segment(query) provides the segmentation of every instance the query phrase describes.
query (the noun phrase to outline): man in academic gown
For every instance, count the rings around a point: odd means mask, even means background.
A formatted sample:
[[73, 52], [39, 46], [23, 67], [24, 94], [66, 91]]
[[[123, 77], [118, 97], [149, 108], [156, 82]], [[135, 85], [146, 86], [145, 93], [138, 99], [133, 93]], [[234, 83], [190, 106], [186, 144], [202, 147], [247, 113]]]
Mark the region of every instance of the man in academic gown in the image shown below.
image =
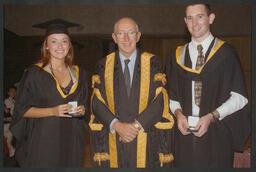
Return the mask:
[[[169, 112], [168, 103], [168, 96], [164, 86], [166, 82], [165, 74], [161, 73], [161, 63], [159, 58], [152, 54], [145, 52], [140, 52], [136, 47], [136, 43], [139, 41], [141, 34], [137, 25], [133, 19], [125, 17], [116, 22], [114, 28], [113, 39], [118, 46], [118, 51], [111, 53], [107, 57], [100, 60], [96, 68], [96, 71], [92, 78], [93, 88], [93, 92], [91, 100], [92, 115], [89, 125], [91, 129], [91, 139], [93, 162], [94, 166], [110, 167], [114, 168], [131, 167], [136, 167], [140, 168], [147, 167], [151, 167], [170, 166], [173, 159], [171, 144], [172, 129], [174, 121]], [[129, 61], [127, 66], [126, 62], [127, 58]]]
[[[177, 120], [177, 126], [175, 134], [175, 167], [232, 167], [233, 161], [233, 150], [242, 151], [250, 131], [250, 124], [247, 104], [248, 102], [244, 78], [236, 51], [223, 41], [213, 36], [210, 31], [210, 24], [214, 22], [215, 14], [210, 11], [209, 5], [201, 4], [195, 4], [186, 6], [186, 15], [184, 19], [191, 36], [191, 42], [183, 46], [179, 46], [176, 50], [175, 54], [172, 54], [167, 60], [166, 69], [168, 84], [168, 91], [170, 99], [170, 108]], [[203, 63], [199, 64], [198, 60], [203, 58]]]

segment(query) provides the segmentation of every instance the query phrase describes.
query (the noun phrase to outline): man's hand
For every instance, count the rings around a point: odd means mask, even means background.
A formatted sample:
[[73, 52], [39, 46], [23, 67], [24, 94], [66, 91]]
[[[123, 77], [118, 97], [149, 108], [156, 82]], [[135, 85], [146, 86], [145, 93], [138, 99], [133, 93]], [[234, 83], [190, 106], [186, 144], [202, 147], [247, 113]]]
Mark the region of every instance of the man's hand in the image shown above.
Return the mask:
[[212, 122], [213, 118], [211, 113], [208, 114], [200, 118], [195, 128], [195, 130], [198, 130], [198, 132], [193, 132], [194, 135], [198, 137], [201, 137], [207, 132], [211, 122]]
[[113, 124], [112, 128], [119, 134], [121, 141], [125, 142], [123, 143], [128, 143], [134, 140], [136, 137], [138, 133], [139, 129], [135, 128], [134, 124], [132, 123], [128, 123], [117, 121]]
[[141, 130], [142, 128], [141, 124], [136, 120], [131, 124], [136, 128], [136, 129]]
[[178, 110], [175, 110], [175, 115], [177, 119], [177, 122], [178, 128], [183, 135], [187, 135], [192, 133], [187, 131], [187, 130], [189, 127], [187, 120], [187, 119], [184, 115], [180, 109], [176, 109]]

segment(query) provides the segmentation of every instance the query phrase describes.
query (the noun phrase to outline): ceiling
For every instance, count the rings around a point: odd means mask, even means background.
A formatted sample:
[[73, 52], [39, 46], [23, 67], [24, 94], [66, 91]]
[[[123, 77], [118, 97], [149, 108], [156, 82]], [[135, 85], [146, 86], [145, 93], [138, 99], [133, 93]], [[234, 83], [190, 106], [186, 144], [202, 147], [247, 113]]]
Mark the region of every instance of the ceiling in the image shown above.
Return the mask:
[[[43, 35], [44, 31], [40, 29], [31, 27], [32, 25], [45, 22], [46, 21], [57, 18], [61, 18], [71, 22], [78, 23], [82, 26], [69, 29], [71, 34], [111, 34], [113, 29], [114, 22], [121, 17], [130, 16], [136, 20], [143, 34], [155, 35], [157, 36], [161, 35], [182, 36], [186, 33], [186, 29], [183, 18], [185, 6], [182, 4], [138, 4], [134, 5], [94, 4], [89, 5], [75, 4], [38, 4], [34, 5], [14, 4], [6, 4], [4, 7], [4, 28], [20, 36], [32, 36]], [[224, 36], [233, 36], [250, 35], [251, 31], [251, 9], [249, 5], [235, 4], [216, 4], [211, 6], [217, 15], [213, 26], [212, 27], [214, 34]]]

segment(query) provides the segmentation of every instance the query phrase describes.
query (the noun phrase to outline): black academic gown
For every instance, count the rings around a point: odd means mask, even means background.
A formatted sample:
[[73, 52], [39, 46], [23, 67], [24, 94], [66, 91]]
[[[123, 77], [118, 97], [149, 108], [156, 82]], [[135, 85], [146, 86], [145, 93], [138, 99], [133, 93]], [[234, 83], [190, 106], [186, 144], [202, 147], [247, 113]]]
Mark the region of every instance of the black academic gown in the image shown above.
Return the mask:
[[[224, 103], [230, 96], [231, 91], [235, 92], [247, 97], [245, 82], [238, 56], [234, 49], [225, 43], [222, 46], [223, 41], [216, 39], [212, 49], [205, 65], [199, 73], [195, 73], [191, 68], [191, 62], [188, 51], [188, 48], [184, 47], [177, 49], [176, 54], [172, 54], [167, 60], [166, 69], [168, 84], [168, 90], [170, 99], [180, 102], [183, 113], [186, 117], [192, 115], [192, 80], [201, 80], [203, 85], [202, 90], [200, 109], [199, 116], [201, 117], [213, 111]], [[199, 138], [192, 134], [185, 136], [183, 136], [176, 126], [175, 145], [175, 167], [232, 167], [233, 163], [233, 150], [242, 151], [250, 131], [250, 122], [247, 104], [244, 108], [228, 116], [223, 119], [211, 124], [206, 134]], [[179, 61], [184, 57], [183, 62]]]
[[[109, 152], [108, 134], [111, 121], [115, 118], [122, 122], [132, 123], [135, 119], [139, 121], [148, 135], [146, 142], [147, 142], [146, 153], [146, 167], [155, 167], [160, 166], [158, 155], [159, 152], [167, 153], [171, 153], [171, 130], [166, 130], [163, 132], [154, 128], [154, 124], [160, 121], [166, 121], [162, 117], [164, 102], [162, 93], [160, 93], [154, 100], [156, 88], [163, 86], [161, 82], [155, 82], [153, 78], [156, 73], [161, 73], [161, 66], [160, 59], [154, 56], [150, 61], [150, 85], [148, 101], [148, 105], [144, 111], [139, 114], [140, 80], [141, 82], [141, 53], [138, 52], [135, 65], [131, 90], [130, 96], [128, 97], [125, 86], [124, 77], [118, 52], [116, 52], [114, 66], [114, 97], [115, 115], [111, 112], [106, 104], [102, 103], [97, 96], [92, 96], [92, 111], [95, 116], [95, 121], [103, 124], [103, 129], [98, 132], [92, 130], [92, 144], [92, 153], [93, 157], [97, 153]], [[137, 159], [137, 138], [130, 143], [123, 143], [118, 140], [118, 134], [116, 135], [117, 155], [117, 161], [118, 163], [116, 167], [137, 167], [136, 163]], [[103, 99], [107, 101], [104, 75], [105, 73], [106, 57], [97, 64], [96, 75], [100, 76], [100, 84], [95, 84], [95, 88], [99, 89]], [[111, 167], [108, 161], [102, 161], [100, 165], [97, 161], [93, 161], [94, 166]], [[170, 162], [165, 164], [167, 166], [171, 164]], [[162, 139], [163, 136], [166, 137]]]
[[19, 86], [15, 99], [15, 106], [13, 120], [11, 124], [11, 130], [17, 141], [16, 144], [16, 159], [21, 167], [82, 167], [83, 155], [85, 143], [85, 121], [83, 117], [77, 118], [59, 118], [54, 116], [42, 118], [22, 118], [26, 111], [32, 107], [43, 108], [53, 107], [58, 105], [67, 103], [71, 101], [77, 101], [79, 105], [84, 105], [86, 108], [88, 95], [87, 78], [87, 72], [77, 66], [72, 69], [74, 75], [76, 79], [73, 80], [74, 84], [69, 94], [65, 96], [53, 76], [49, 70], [49, 66], [43, 69], [37, 65], [31, 65], [25, 72]]

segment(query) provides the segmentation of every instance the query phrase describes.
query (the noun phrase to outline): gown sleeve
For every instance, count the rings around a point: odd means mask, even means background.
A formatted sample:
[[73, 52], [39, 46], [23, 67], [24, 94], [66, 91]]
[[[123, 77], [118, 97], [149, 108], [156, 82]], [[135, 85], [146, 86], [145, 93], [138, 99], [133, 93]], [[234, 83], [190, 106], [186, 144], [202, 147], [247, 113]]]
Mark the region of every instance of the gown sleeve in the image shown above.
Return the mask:
[[31, 68], [26, 69], [23, 75], [15, 97], [15, 105], [14, 109], [13, 118], [11, 122], [10, 129], [12, 133], [16, 140], [16, 158], [21, 166], [22, 166], [25, 161], [27, 151], [31, 135], [32, 135], [33, 123], [33, 119], [29, 119], [23, 118], [24, 114], [32, 107], [35, 107], [37, 104], [37, 97], [36, 93], [38, 89], [36, 82], [37, 79], [36, 74], [37, 72], [34, 67], [29, 67]]
[[151, 62], [151, 84], [150, 89], [151, 89], [149, 97], [154, 97], [154, 98], [151, 98], [152, 101], [150, 101], [149, 100], [148, 105], [144, 111], [138, 116], [137, 120], [139, 121], [145, 131], [151, 127], [159, 121], [161, 120], [161, 118], [163, 111], [164, 103], [163, 98], [163, 94], [161, 93], [159, 94], [155, 97], [155, 93], [157, 88], [161, 87], [165, 87], [164, 86], [161, 81], [154, 81], [154, 77], [156, 74], [160, 74], [162, 73], [161, 68], [161, 62], [159, 58], [155, 56], [156, 57], [152, 57]]
[[[228, 127], [232, 135], [233, 149], [239, 151], [243, 151], [243, 147], [245, 144], [247, 140], [250, 133], [250, 127], [251, 129], [250, 122], [248, 104], [240, 110], [228, 116], [223, 119], [224, 124]], [[225, 73], [225, 77], [224, 82], [225, 80], [224, 86], [226, 84], [230, 84], [230, 90], [228, 91], [233, 91], [242, 95], [247, 98], [248, 97], [243, 73], [239, 58], [237, 54], [233, 48], [230, 52], [229, 50], [227, 56], [229, 59], [226, 63], [227, 68], [226, 66], [227, 71]]]
[[[96, 118], [107, 128], [109, 128], [111, 121], [115, 118], [113, 114], [109, 109], [106, 104], [104, 104], [100, 99], [99, 101], [99, 97], [94, 94], [92, 98], [92, 110]], [[95, 75], [96, 75], [100, 77], [100, 83], [95, 83], [94, 85], [95, 89], [98, 89], [100, 93], [104, 100], [106, 100], [105, 86], [104, 75], [104, 67], [103, 63], [106, 61], [100, 61], [97, 65]]]

